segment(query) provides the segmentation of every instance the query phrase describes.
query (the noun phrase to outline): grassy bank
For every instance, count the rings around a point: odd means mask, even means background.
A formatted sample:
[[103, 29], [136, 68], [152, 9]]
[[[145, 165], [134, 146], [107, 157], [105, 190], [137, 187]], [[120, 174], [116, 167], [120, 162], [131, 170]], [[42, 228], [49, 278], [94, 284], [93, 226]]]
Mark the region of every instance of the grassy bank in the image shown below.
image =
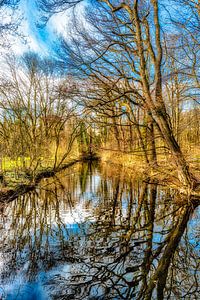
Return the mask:
[[[153, 166], [147, 165], [142, 157], [139, 157], [133, 154], [129, 154], [117, 151], [109, 151], [105, 150], [100, 153], [102, 163], [106, 164], [108, 163], [122, 168], [127, 169], [127, 176], [137, 177], [144, 178], [157, 179], [161, 184], [174, 186], [175, 187], [179, 187], [180, 183], [177, 176], [177, 169], [169, 155], [167, 158], [162, 156], [158, 156], [158, 166]], [[193, 153], [189, 157], [189, 153], [187, 156], [188, 161], [190, 165], [190, 169], [200, 178], [200, 158], [199, 153], [195, 152], [195, 154]]]

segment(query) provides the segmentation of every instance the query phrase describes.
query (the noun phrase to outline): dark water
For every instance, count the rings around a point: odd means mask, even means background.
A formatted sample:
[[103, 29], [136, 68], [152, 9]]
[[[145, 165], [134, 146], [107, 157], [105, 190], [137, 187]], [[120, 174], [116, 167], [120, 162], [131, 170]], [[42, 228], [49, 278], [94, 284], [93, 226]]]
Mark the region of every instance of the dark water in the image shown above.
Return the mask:
[[200, 238], [199, 209], [174, 191], [158, 185], [154, 182], [145, 182], [138, 179], [132, 180], [128, 173], [119, 168], [92, 164], [77, 165], [54, 178], [43, 181], [39, 187], [34, 191], [1, 208], [0, 242], [0, 299], [12, 300], [82, 299], [200, 299]]

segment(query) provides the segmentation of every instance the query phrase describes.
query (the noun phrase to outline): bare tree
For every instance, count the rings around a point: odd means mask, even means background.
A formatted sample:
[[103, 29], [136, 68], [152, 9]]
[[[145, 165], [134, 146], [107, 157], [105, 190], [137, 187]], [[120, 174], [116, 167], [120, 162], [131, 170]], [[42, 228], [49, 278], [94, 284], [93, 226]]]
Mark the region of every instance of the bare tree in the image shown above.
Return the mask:
[[[183, 185], [187, 186], [192, 189], [197, 185], [197, 181], [191, 172], [173, 130], [172, 123], [165, 104], [163, 89], [163, 79], [165, 75], [163, 61], [165, 42], [162, 32], [160, 16], [161, 16], [161, 6], [159, 1], [154, 0], [145, 2], [137, 0], [121, 2], [122, 1], [101, 0], [103, 1], [96, 1], [88, 6], [85, 20], [86, 26], [82, 23], [75, 21], [73, 25], [75, 29], [70, 42], [63, 41], [63, 47], [60, 52], [64, 59], [70, 58], [70, 63], [76, 70], [76, 74], [81, 72], [83, 76], [93, 77], [100, 82], [105, 83], [117, 94], [119, 99], [126, 98], [129, 102], [132, 95], [137, 103], [141, 105], [149, 117], [148, 121], [151, 134], [152, 146], [154, 150], [152, 157], [156, 157], [154, 132], [156, 128], [172, 154], [173, 160], [178, 169], [178, 176]], [[51, 7], [51, 13], [55, 12], [58, 6], [62, 9], [66, 8], [66, 3], [69, 7], [70, 1], [61, 1], [55, 8], [55, 1]], [[122, 87], [122, 82], [126, 82], [126, 88], [125, 93]]]
[[78, 130], [79, 122], [75, 122], [76, 115], [75, 112], [75, 107], [71, 101], [70, 93], [64, 95], [60, 92], [61, 80], [52, 70], [50, 74], [51, 67], [47, 62], [43, 65], [45, 69], [42, 69], [42, 61], [39, 62], [38, 58], [30, 55], [27, 62], [22, 66], [13, 60], [9, 62], [10, 77], [5, 78], [1, 78], [1, 84], [0, 88], [1, 98], [1, 117], [0, 121], [2, 154], [16, 161], [21, 158], [23, 165], [22, 170], [26, 170], [33, 177], [37, 175], [38, 169], [47, 167], [58, 168], [68, 157], [72, 150]]

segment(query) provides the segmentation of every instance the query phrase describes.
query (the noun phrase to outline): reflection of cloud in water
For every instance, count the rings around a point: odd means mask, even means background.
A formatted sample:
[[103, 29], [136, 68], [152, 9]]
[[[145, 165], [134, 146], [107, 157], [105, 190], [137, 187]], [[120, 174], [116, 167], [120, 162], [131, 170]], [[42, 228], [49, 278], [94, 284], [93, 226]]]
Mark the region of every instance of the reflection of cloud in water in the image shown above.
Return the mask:
[[[92, 174], [91, 166], [81, 166], [75, 176], [60, 177], [56, 182], [52, 181], [44, 187], [8, 205], [4, 222], [0, 230], [2, 259], [1, 274], [1, 285], [12, 300], [13, 295], [19, 293], [19, 299], [26, 300], [30, 299], [45, 300], [48, 293], [48, 299], [61, 299], [65, 296], [71, 299], [88, 299], [100, 296], [104, 299], [133, 299], [145, 299], [145, 293], [150, 293], [156, 299], [159, 289], [174, 296], [180, 293], [187, 294], [195, 280], [191, 275], [195, 274], [197, 257], [194, 247], [198, 240], [199, 233], [197, 220], [199, 213], [191, 217], [188, 226], [187, 221], [193, 209], [189, 206], [181, 207], [174, 204], [174, 193], [155, 184], [151, 185], [143, 182], [127, 182], [121, 169], [116, 176], [107, 166], [104, 174], [95, 169]], [[162, 274], [168, 274], [166, 281]], [[169, 284], [173, 279], [173, 289]], [[183, 234], [186, 225], [189, 229]], [[198, 286], [193, 295], [199, 291]], [[162, 290], [161, 278], [164, 283]]]
[[79, 224], [83, 223], [87, 220], [89, 219], [94, 221], [95, 218], [90, 216], [92, 215], [92, 209], [85, 209], [82, 204], [77, 204], [72, 210], [66, 211], [62, 211], [60, 215], [61, 219], [62, 219], [63, 223], [67, 225], [67, 227], [71, 228], [73, 225], [74, 224]]

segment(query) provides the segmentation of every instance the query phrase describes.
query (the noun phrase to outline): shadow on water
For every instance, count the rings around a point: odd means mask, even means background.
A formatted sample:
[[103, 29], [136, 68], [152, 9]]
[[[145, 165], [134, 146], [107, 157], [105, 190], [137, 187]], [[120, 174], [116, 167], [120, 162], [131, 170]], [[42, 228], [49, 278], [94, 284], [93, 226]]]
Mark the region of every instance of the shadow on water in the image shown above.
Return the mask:
[[11, 300], [15, 299], [26, 300], [36, 299], [40, 300], [53, 299], [181, 299], [199, 299], [200, 291], [199, 278], [200, 250], [200, 228], [198, 223], [199, 209], [186, 198], [185, 202], [175, 191], [159, 186], [156, 182], [150, 183], [128, 178], [125, 171], [107, 166], [103, 167], [95, 162], [94, 164], [79, 164], [51, 179], [44, 179], [37, 190], [23, 196], [1, 208], [0, 246], [0, 299]]

